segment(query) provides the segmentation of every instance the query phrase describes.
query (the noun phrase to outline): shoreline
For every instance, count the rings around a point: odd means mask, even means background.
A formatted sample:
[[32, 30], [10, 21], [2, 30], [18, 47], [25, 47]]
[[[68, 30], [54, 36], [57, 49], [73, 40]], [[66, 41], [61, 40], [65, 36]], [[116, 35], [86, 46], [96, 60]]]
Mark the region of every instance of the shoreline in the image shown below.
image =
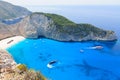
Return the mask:
[[3, 79], [7, 80], [7, 79], [6, 75], [10, 75], [11, 74], [12, 75], [11, 71], [12, 72], [14, 72], [15, 67], [18, 65], [13, 58], [12, 55], [9, 54], [9, 51], [8, 53], [6, 49], [20, 42], [21, 40], [22, 42], [25, 38], [21, 36], [15, 36], [13, 37], [12, 37], [0, 40], [0, 80], [5, 80]]
[[21, 40], [22, 42], [25, 38], [21, 36], [16, 36], [8, 38], [7, 38], [0, 41], [0, 49], [6, 49], [20, 42]]

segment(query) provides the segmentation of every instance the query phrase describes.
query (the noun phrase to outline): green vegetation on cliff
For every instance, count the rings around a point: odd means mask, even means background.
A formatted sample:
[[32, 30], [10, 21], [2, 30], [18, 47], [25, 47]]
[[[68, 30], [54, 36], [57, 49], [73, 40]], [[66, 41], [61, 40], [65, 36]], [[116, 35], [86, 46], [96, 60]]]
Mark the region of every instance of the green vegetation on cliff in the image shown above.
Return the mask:
[[31, 23], [33, 20], [33, 23], [37, 24], [36, 23], [40, 25], [39, 29], [43, 30], [44, 28], [45, 32], [43, 31], [44, 33], [38, 31], [38, 33], [44, 34], [46, 35], [41, 35], [46, 37], [48, 38], [51, 38], [56, 40], [65, 41], [73, 40], [74, 41], [90, 40], [112, 40], [116, 39], [116, 36], [113, 31], [109, 31], [98, 28], [93, 25], [87, 23], [86, 25], [85, 23], [83, 24], [84, 23], [77, 24], [60, 15], [55, 14], [45, 13], [36, 12], [30, 15], [30, 17]]
[[[77, 24], [64, 17], [60, 15], [55, 14], [45, 13], [36, 12], [31, 15], [37, 14], [41, 14], [46, 16], [54, 21], [55, 25], [57, 25], [57, 28], [59, 25], [59, 27], [63, 27], [65, 30], [65, 27], [69, 27], [70, 29], [74, 30], [74, 29], [78, 31], [77, 29], [79, 29], [81, 31], [86, 31], [87, 33], [94, 32], [99, 34], [100, 33], [103, 31], [105, 30], [103, 30], [98, 28], [90, 24]], [[63, 28], [61, 28], [61, 29], [62, 29]], [[69, 32], [69, 31], [68, 30], [68, 32]]]
[[10, 73], [6, 75], [11, 75], [9, 77], [5, 76], [5, 80], [19, 80], [17, 79], [22, 80], [47, 80], [41, 73], [36, 71], [32, 69], [28, 69], [24, 64], [20, 64], [16, 66], [16, 68], [11, 72], [13, 73], [9, 72]]
[[101, 36], [101, 37], [105, 36], [107, 33], [105, 30], [98, 28], [93, 25], [89, 24], [78, 24], [79, 30], [85, 32], [87, 33], [85, 34], [90, 34], [91, 32], [96, 36], [102, 35]]
[[[16, 70], [19, 72], [15, 74], [17, 74], [16, 77], [15, 77], [16, 79], [17, 75], [22, 77], [20, 77], [21, 79], [22, 80], [47, 80], [41, 73], [31, 69], [29, 69], [25, 66], [27, 65], [21, 64], [19, 64], [16, 69]], [[13, 77], [13, 79], [14, 79], [14, 78]]]
[[54, 14], [45, 13], [46, 16], [50, 18], [52, 18], [52, 19], [55, 23], [56, 25], [61, 26], [75, 26], [77, 25], [73, 22], [64, 17], [60, 15]]
[[[60, 32], [64, 32], [65, 34], [65, 32], [70, 34], [71, 33], [79, 33], [84, 31], [85, 32], [87, 33], [85, 34], [90, 34], [92, 32], [97, 34], [95, 35], [102, 34], [106, 34], [106, 31], [105, 31], [94, 26], [90, 24], [77, 24], [60, 15], [55, 14], [45, 13], [36, 12], [31, 15], [37, 14], [41, 14], [46, 16], [54, 21], [55, 25], [57, 25], [57, 27]], [[84, 34], [80, 34], [83, 36], [84, 36]]]
[[75, 26], [77, 25], [73, 22], [64, 17], [60, 15], [55, 14], [45, 13], [36, 12], [31, 15], [37, 14], [41, 14], [46, 16], [54, 21], [55, 25], [64, 27], [65, 26]]
[[[9, 27], [6, 26], [6, 28], [2, 26], [0, 27], [2, 28], [0, 32], [1, 36], [0, 34], [0, 39], [7, 38], [5, 37], [16, 36], [13, 34], [20, 35], [21, 35], [27, 38], [38, 38], [40, 36], [61, 41], [75, 41], [92, 40], [116, 40], [117, 38], [114, 32], [113, 31], [109, 31], [98, 28], [93, 25], [89, 24], [77, 24], [60, 15], [55, 14], [45, 13], [35, 12], [28, 16], [23, 19], [22, 22], [12, 25], [9, 25]], [[2, 34], [7, 34], [5, 35]], [[28, 24], [25, 24], [26, 23]]]

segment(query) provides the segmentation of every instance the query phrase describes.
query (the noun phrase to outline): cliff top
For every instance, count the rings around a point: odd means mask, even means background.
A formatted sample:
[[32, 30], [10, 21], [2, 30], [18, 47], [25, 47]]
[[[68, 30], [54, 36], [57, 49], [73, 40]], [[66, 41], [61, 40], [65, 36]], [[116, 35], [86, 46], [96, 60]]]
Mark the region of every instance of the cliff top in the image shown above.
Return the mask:
[[36, 14], [40, 15], [40, 14], [44, 15], [49, 18], [53, 20], [56, 25], [61, 26], [76, 26], [76, 24], [65, 17], [62, 16], [57, 14], [44, 13], [38, 12], [36, 12], [31, 15], [31, 16]]

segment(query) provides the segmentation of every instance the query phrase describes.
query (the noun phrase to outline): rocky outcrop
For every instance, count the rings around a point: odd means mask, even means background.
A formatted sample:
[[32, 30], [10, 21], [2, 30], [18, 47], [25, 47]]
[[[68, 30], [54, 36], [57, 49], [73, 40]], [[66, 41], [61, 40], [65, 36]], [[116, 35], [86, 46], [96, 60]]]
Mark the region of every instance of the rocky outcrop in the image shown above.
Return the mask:
[[28, 38], [35, 38], [44, 37], [56, 40], [63, 41], [79, 41], [96, 40], [101, 40], [105, 41], [108, 40], [112, 41], [113, 40], [117, 40], [117, 38], [114, 32], [112, 31], [108, 31], [101, 29], [98, 28], [90, 24], [75, 24], [74, 22], [70, 21], [67, 19], [61, 16], [54, 14], [37, 13], [35, 13], [31, 14], [32, 15], [26, 17], [18, 23], [17, 24], [7, 25], [1, 23], [0, 28], [1, 28], [0, 31], [0, 39], [6, 38], [7, 37], [16, 36], [20, 35], [25, 37]]
[[17, 66], [16, 65], [16, 63], [8, 53], [4, 50], [0, 50], [0, 80], [4, 80], [5, 75], [9, 73], [9, 72], [13, 72], [13, 67]]
[[0, 40], [5, 38], [13, 36], [13, 33], [10, 32], [7, 26], [8, 25], [6, 25], [2, 23], [0, 23]]
[[[32, 13], [25, 8], [18, 6], [16, 6], [4, 1], [0, 1], [0, 40], [8, 37], [13, 37], [11, 36], [17, 35], [15, 34], [16, 32], [17, 31], [19, 30], [17, 30], [15, 31], [16, 28], [17, 27], [10, 27], [9, 29], [8, 24], [12, 24], [15, 23], [20, 22], [23, 17], [31, 14]], [[15, 32], [13, 32], [14, 30]], [[18, 34], [19, 32], [17, 32]], [[17, 21], [14, 21], [15, 20]], [[5, 23], [7, 24], [4, 24]]]
[[4, 50], [1, 50], [0, 48], [0, 80], [46, 80], [46, 78], [40, 73], [33, 70], [26, 69], [28, 68], [24, 65], [22, 64], [16, 64], [16, 63], [11, 56], [12, 55], [8, 55], [10, 54]]
[[30, 11], [29, 11], [25, 8], [18, 6], [13, 5], [7, 2], [1, 1], [0, 2], [0, 20], [7, 19], [9, 19], [18, 17], [25, 16], [31, 13]]
[[[42, 13], [32, 13], [26, 9], [18, 6], [15, 6], [9, 3], [2, 1], [0, 1], [0, 20], [1, 18], [0, 25], [0, 40], [8, 37], [17, 36], [23, 36], [27, 38], [35, 38], [44, 37], [61, 41], [78, 41], [95, 40], [116, 40], [117, 38], [114, 32], [112, 31], [108, 31], [100, 29], [90, 24], [77, 24], [73, 22], [62, 16], [54, 14]], [[22, 16], [28, 16], [26, 17], [20, 17]], [[15, 18], [16, 19], [11, 19], [11, 18]], [[7, 19], [8, 20], [3, 20], [3, 19]], [[6, 7], [4, 6], [5, 4], [6, 6]], [[17, 17], [19, 18], [16, 18]], [[3, 22], [5, 23], [2, 23]]]
[[6, 37], [18, 35], [21, 35], [27, 38], [35, 38], [44, 37], [56, 40], [63, 41], [79, 41], [96, 40], [101, 40], [105, 41], [108, 40], [112, 41], [113, 40], [117, 40], [117, 38], [114, 32], [112, 31], [108, 31], [101, 29], [98, 28], [90, 24], [75, 24], [74, 22], [70, 21], [67, 19], [61, 16], [54, 14], [37, 13], [34, 13], [29, 16], [25, 17], [22, 21], [16, 24], [10, 25], [6, 27], [5, 26], [4, 24], [4, 28], [6, 29], [0, 31], [0, 32], [1, 35], [3, 34], [1, 31], [5, 31], [4, 32], [4, 33], [4, 35], [8, 35], [9, 36], [4, 36], [4, 39]]

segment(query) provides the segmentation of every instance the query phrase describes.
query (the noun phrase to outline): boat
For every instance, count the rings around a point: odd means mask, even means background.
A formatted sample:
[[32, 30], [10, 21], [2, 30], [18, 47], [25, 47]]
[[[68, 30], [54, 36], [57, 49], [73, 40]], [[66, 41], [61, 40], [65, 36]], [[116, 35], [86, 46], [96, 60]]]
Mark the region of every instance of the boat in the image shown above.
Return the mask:
[[9, 40], [11, 41], [7, 42], [7, 44], [11, 44], [9, 43], [13, 42], [13, 40]]
[[103, 46], [96, 46], [94, 47], [90, 47], [93, 49], [103, 49]]
[[53, 65], [59, 61], [56, 60], [52, 60], [54, 61], [50, 61], [47, 65], [48, 68], [52, 68], [56, 66]]
[[103, 49], [103, 46], [96, 46], [96, 49]]

